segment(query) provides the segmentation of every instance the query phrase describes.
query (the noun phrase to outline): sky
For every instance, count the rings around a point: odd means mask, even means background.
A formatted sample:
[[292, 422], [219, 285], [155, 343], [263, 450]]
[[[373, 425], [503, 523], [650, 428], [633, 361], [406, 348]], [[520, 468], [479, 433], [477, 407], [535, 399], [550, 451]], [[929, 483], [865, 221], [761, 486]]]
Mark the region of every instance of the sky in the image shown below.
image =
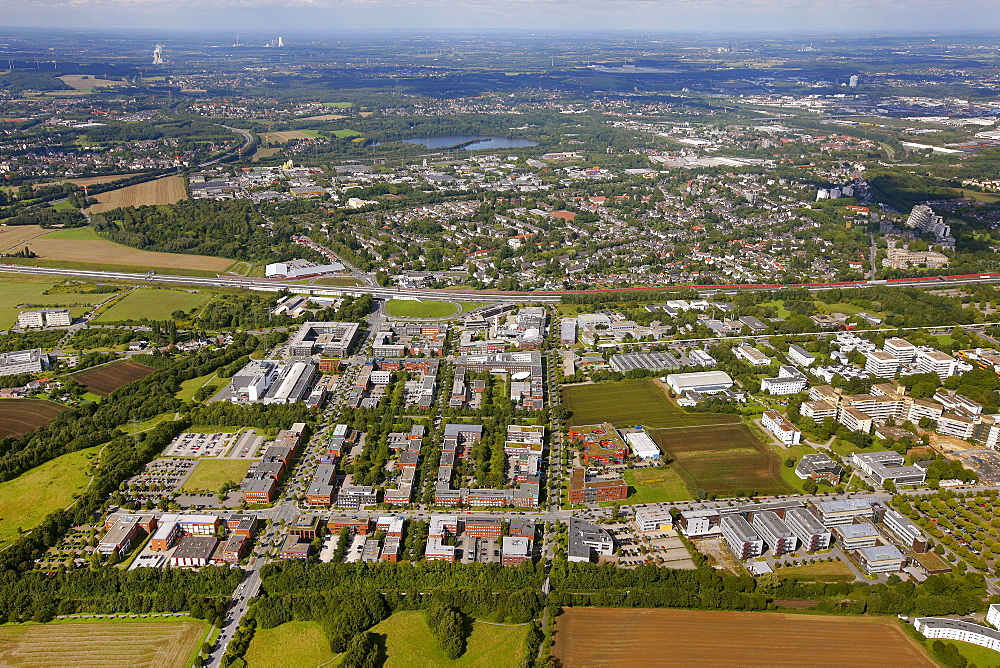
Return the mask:
[[393, 0], [0, 0], [0, 22], [7, 26], [243, 31], [281, 30], [290, 33], [366, 29], [417, 30], [578, 29], [599, 30], [610, 29], [675, 32], [851, 32], [1000, 31], [1000, 0]]

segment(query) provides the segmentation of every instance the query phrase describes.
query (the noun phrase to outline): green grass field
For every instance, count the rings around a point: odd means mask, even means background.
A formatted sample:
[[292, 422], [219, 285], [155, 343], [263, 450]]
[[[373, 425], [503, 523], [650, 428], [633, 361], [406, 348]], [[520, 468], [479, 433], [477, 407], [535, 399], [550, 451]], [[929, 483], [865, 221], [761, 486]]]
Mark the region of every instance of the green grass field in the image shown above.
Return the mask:
[[[195, 393], [204, 385], [216, 378], [217, 373], [212, 373], [181, 382], [181, 388], [176, 394], [176, 398], [187, 401], [193, 400]], [[221, 379], [213, 384], [221, 386], [223, 383]]]
[[45, 235], [48, 239], [83, 240], [101, 240], [92, 227], [87, 226], [83, 227], [64, 229], [52, 231]]
[[311, 283], [317, 285], [340, 286], [345, 286], [352, 287], [360, 284], [357, 279], [351, 277], [343, 276], [341, 277], [327, 277], [314, 279]]
[[326, 102], [322, 105], [326, 107], [344, 109], [353, 107], [355, 105], [351, 102]]
[[332, 132], [332, 134], [338, 138], [346, 138], [362, 136], [362, 133], [349, 129], [341, 129]]
[[211, 296], [201, 293], [191, 293], [182, 291], [158, 289], [140, 289], [132, 292], [113, 305], [106, 311], [96, 318], [95, 322], [112, 322], [145, 318], [152, 320], [162, 320], [169, 319], [172, 313], [177, 310], [189, 311], [202, 306], [209, 300]]
[[393, 299], [387, 302], [386, 309], [389, 315], [393, 317], [428, 318], [441, 318], [459, 314], [461, 310], [451, 303], [439, 301], [429, 301], [397, 300]]
[[724, 424], [673, 429], [663, 429], [649, 432], [665, 456], [673, 460], [672, 467], [683, 479], [690, 490], [703, 489], [707, 494], [722, 497], [755, 495], [786, 494], [794, 490], [782, 479], [782, 464], [777, 454], [765, 446], [745, 424]]
[[732, 424], [740, 422], [739, 416], [725, 414], [703, 413], [687, 413], [670, 401], [662, 387], [653, 379], [640, 379], [596, 384], [563, 386], [562, 390], [564, 406], [573, 413], [567, 422], [570, 426], [609, 422], [619, 427], [641, 425], [651, 429], [657, 429], [714, 424]]
[[85, 488], [89, 479], [89, 462], [100, 450], [99, 445], [58, 457], [35, 468], [14, 479], [0, 483], [0, 546], [5, 546], [19, 537], [19, 529], [26, 531], [36, 526], [49, 514], [70, 504], [75, 494]]
[[641, 469], [628, 470], [623, 473], [623, 477], [630, 487], [626, 504], [641, 504], [688, 500], [694, 498], [686, 486], [682, 477], [671, 467], [665, 468]]
[[[967, 660], [969, 665], [974, 665], [978, 668], [997, 668], [1000, 664], [1000, 652], [996, 651], [970, 643], [960, 641], [942, 640], [945, 645], [954, 645], [958, 650]], [[928, 649], [933, 641], [927, 641]]]
[[204, 270], [150, 266], [98, 263], [72, 261], [48, 260], [37, 258], [28, 258], [6, 257], [3, 261], [8, 264], [14, 264], [28, 266], [111, 272], [120, 272], [144, 274], [150, 270], [154, 270], [157, 274], [214, 278], [221, 272]]
[[839, 559], [832, 562], [818, 562], [796, 567], [784, 568], [776, 570], [781, 577], [795, 577], [804, 580], [831, 581], [852, 581], [856, 578], [853, 573], [845, 563]]
[[515, 668], [520, 665], [522, 652], [527, 636], [528, 626], [500, 626], [476, 623], [468, 639], [466, 652], [455, 661], [447, 659], [427, 625], [424, 611], [408, 611], [396, 613], [371, 629], [375, 633], [384, 635], [387, 657], [385, 668], [411, 668], [415, 666], [473, 666], [485, 668]]
[[270, 629], [257, 629], [245, 656], [246, 664], [253, 668], [314, 668], [332, 660], [335, 656], [329, 648], [329, 644], [319, 624], [315, 622], [295, 621], [286, 623]]
[[249, 462], [245, 460], [206, 459], [198, 462], [194, 470], [181, 489], [182, 492], [209, 491], [213, 492], [218, 491], [227, 482], [238, 482], [244, 478], [247, 472]]
[[[0, 329], [6, 329], [15, 323], [20, 310], [32, 310], [37, 307], [17, 308], [21, 304], [36, 304], [52, 307], [75, 303], [83, 303], [98, 304], [106, 299], [111, 295], [63, 294], [46, 295], [42, 293], [57, 283], [53, 282], [32, 282], [20, 280], [14, 281], [3, 279], [0, 282]], [[78, 316], [87, 311], [87, 307], [74, 307], [69, 309], [73, 316]], [[5, 262], [13, 258], [4, 258]]]

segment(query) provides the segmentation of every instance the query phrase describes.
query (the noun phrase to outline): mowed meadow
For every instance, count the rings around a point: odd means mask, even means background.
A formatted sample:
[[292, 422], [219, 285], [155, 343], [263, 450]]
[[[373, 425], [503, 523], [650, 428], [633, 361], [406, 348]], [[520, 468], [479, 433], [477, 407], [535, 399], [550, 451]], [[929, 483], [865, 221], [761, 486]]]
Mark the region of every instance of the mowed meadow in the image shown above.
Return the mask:
[[207, 629], [205, 623], [168, 621], [136, 622], [101, 621], [90, 623], [71, 623], [15, 626], [7, 625], [0, 627], [0, 666], [82, 668], [119, 668], [123, 666], [150, 668], [185, 668], [190, 665]]

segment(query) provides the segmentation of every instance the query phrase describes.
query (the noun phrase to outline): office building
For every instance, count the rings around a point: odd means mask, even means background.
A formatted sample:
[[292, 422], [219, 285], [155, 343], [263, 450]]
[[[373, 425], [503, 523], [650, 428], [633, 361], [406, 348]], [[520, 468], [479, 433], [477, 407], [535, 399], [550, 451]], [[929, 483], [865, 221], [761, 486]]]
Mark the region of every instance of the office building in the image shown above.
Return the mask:
[[804, 550], [812, 552], [828, 549], [832, 540], [831, 531], [825, 528], [811, 512], [804, 508], [789, 508], [785, 513], [784, 522], [800, 541]]
[[326, 357], [346, 357], [357, 336], [359, 323], [329, 322], [306, 322], [301, 325], [288, 344], [288, 355], [307, 357], [317, 354]]
[[764, 549], [764, 542], [747, 521], [740, 515], [726, 515], [721, 518], [720, 525], [722, 534], [733, 554], [741, 560], [760, 556]]
[[874, 376], [881, 378], [891, 378], [896, 374], [899, 369], [900, 364], [898, 359], [891, 353], [885, 350], [881, 351], [875, 350], [867, 353], [866, 358], [865, 371]]
[[733, 348], [733, 352], [737, 357], [741, 358], [748, 363], [754, 366], [763, 366], [771, 364], [771, 359], [757, 349], [751, 346], [738, 346]]
[[857, 497], [859, 498], [839, 499], [824, 501], [815, 501], [811, 503], [812, 509], [822, 524], [827, 527], [832, 527], [844, 524], [849, 524], [857, 520], [871, 522], [880, 521], [885, 509], [877, 498], [871, 497]]
[[952, 356], [936, 350], [919, 350], [916, 356], [916, 363], [917, 371], [924, 373], [933, 373], [937, 375], [943, 380], [957, 373], [959, 362]]
[[797, 545], [797, 537], [777, 514], [772, 511], [764, 511], [753, 514], [752, 527], [772, 551], [775, 556], [780, 556], [794, 551]]
[[170, 565], [176, 567], [200, 567], [209, 565], [218, 542], [213, 536], [197, 535], [186, 535], [178, 544], [170, 558]]
[[796, 394], [805, 390], [808, 385], [808, 379], [802, 372], [792, 366], [783, 365], [779, 368], [779, 372], [777, 378], [765, 378], [761, 380], [761, 390], [771, 395], [785, 395]]
[[864, 548], [875, 547], [879, 541], [879, 534], [877, 528], [873, 525], [869, 523], [855, 523], [853, 524], [844, 524], [833, 527], [832, 531], [844, 550], [849, 551]]
[[505, 566], [514, 566], [524, 562], [531, 560], [531, 548], [532, 540], [522, 537], [505, 536], [502, 540], [501, 549], [501, 563]]
[[625, 500], [628, 495], [628, 485], [621, 477], [607, 475], [588, 479], [584, 469], [579, 467], [574, 469], [570, 480], [569, 493], [569, 504], [574, 505], [610, 501]]
[[769, 409], [762, 414], [761, 421], [762, 426], [778, 438], [781, 443], [787, 446], [796, 445], [800, 443], [802, 432], [788, 421], [785, 417], [773, 409]]
[[567, 557], [569, 561], [582, 562], [591, 561], [594, 556], [609, 556], [613, 554], [614, 546], [613, 538], [607, 531], [596, 525], [584, 520], [571, 516], [568, 531], [568, 544]]
[[860, 452], [852, 454], [851, 462], [881, 487], [888, 479], [897, 485], [916, 485], [925, 483], [926, 473], [921, 467], [904, 464], [904, 457], [893, 451], [879, 451], [875, 452]]
[[919, 527], [911, 520], [894, 509], [888, 508], [883, 516], [883, 522], [902, 543], [914, 551], [919, 553], [928, 551], [928, 543]]
[[882, 545], [874, 547], [862, 548], [854, 551], [852, 554], [865, 571], [870, 574], [894, 572], [901, 572], [906, 563], [906, 559], [895, 546], [887, 545]]
[[[914, 628], [928, 639], [942, 639], [959, 641], [978, 645], [994, 651], [1000, 651], [1000, 631], [982, 625], [951, 618], [927, 617], [922, 617], [914, 619]], [[990, 606], [991, 611], [995, 606]], [[991, 621], [987, 615], [987, 621]]]
[[809, 366], [816, 361], [817, 357], [800, 346], [796, 344], [794, 344], [789, 347], [788, 354], [789, 359], [795, 363], [808, 367]]
[[37, 348], [33, 349], [4, 353], [0, 353], [0, 376], [14, 375], [28, 373], [39, 373], [50, 368], [50, 357]]
[[796, 466], [795, 473], [800, 479], [825, 480], [832, 485], [839, 485], [844, 468], [824, 454], [816, 453], [804, 455]]

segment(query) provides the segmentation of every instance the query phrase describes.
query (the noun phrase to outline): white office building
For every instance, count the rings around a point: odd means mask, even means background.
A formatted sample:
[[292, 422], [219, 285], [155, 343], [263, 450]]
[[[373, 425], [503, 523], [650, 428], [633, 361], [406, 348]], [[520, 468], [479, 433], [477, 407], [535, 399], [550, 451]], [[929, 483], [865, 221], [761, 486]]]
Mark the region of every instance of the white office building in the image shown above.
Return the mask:
[[780, 556], [794, 551], [797, 545], [797, 537], [777, 514], [772, 511], [754, 513], [752, 527], [770, 548], [775, 556]]
[[740, 559], [754, 558], [762, 554], [764, 547], [764, 541], [741, 515], [727, 515], [721, 518], [720, 524], [723, 536], [734, 555]]
[[750, 364], [754, 366], [763, 366], [771, 364], [771, 359], [757, 349], [751, 346], [738, 346], [733, 349], [734, 354]]
[[876, 452], [861, 452], [852, 454], [852, 463], [861, 470], [879, 485], [883, 485], [885, 481], [890, 480], [898, 485], [903, 484], [912, 485], [923, 484], [926, 478], [926, 472], [917, 466], [905, 465], [903, 456], [893, 451], [878, 451]]
[[624, 437], [630, 448], [634, 457], [645, 460], [653, 460], [661, 458], [661, 452], [659, 448], [651, 438], [644, 432], [633, 432], [629, 433], [625, 433]]
[[830, 545], [832, 536], [830, 530], [824, 527], [810, 511], [804, 508], [789, 508], [785, 514], [784, 521], [787, 526], [797, 537], [806, 551], [813, 552], [828, 549]]
[[916, 359], [917, 370], [922, 373], [933, 373], [939, 376], [943, 380], [957, 373], [959, 362], [953, 357], [940, 351], [934, 350], [921, 350], [917, 352]]
[[778, 377], [774, 378], [766, 378], [761, 380], [761, 390], [766, 392], [771, 395], [785, 395], [796, 394], [805, 390], [808, 384], [808, 379], [802, 372], [792, 366], [782, 365], [779, 369]]
[[789, 347], [788, 355], [789, 359], [795, 363], [808, 367], [809, 366], [816, 361], [816, 357], [797, 344], [794, 344]]
[[917, 347], [911, 343], [901, 338], [893, 337], [885, 340], [883, 348], [885, 352], [892, 354], [898, 361], [905, 363], [910, 363], [914, 362], [917, 352]]
[[[1000, 631], [985, 626], [950, 618], [924, 617], [914, 619], [914, 628], [928, 639], [945, 639], [965, 642], [981, 646], [996, 651], [1000, 651]], [[991, 611], [996, 606], [990, 606]]]
[[796, 445], [800, 443], [802, 432], [785, 418], [785, 417], [773, 409], [769, 409], [762, 414], [761, 421], [762, 426], [773, 434], [786, 446]]
[[887, 351], [881, 351], [875, 350], [867, 353], [866, 358], [865, 371], [879, 378], [890, 378], [894, 376], [899, 369], [899, 360], [891, 353]]

